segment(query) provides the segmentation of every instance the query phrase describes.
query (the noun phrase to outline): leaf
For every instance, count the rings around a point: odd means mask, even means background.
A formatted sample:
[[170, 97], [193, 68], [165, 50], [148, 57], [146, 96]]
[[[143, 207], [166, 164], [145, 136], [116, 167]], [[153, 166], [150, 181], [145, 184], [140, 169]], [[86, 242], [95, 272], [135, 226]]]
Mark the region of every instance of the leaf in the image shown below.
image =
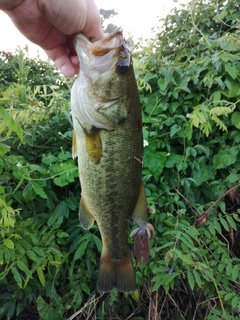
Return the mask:
[[188, 281], [189, 284], [192, 291], [194, 290], [195, 282], [194, 276], [193, 276], [192, 272], [188, 271], [187, 275]]
[[226, 95], [229, 98], [233, 98], [238, 96], [240, 91], [240, 89], [238, 83], [232, 79], [231, 79], [227, 77], [227, 78], [224, 82], [229, 90], [228, 91]]
[[41, 166], [34, 164], [30, 164], [29, 167], [31, 171], [37, 171], [44, 175], [45, 173], [46, 175], [47, 170]]
[[232, 265], [230, 264], [229, 263], [226, 267], [226, 273], [228, 277], [232, 274]]
[[32, 273], [31, 272], [25, 264], [20, 260], [18, 260], [17, 263], [17, 265], [21, 271], [22, 270], [26, 275], [26, 276], [31, 278], [32, 277]]
[[5, 246], [9, 249], [14, 249], [14, 242], [10, 239], [4, 239], [3, 242]]
[[79, 247], [76, 251], [73, 258], [73, 261], [75, 261], [83, 256], [85, 252], [87, 246], [89, 242], [90, 238], [89, 239], [81, 243]]
[[37, 266], [37, 271], [38, 277], [43, 287], [45, 284], [45, 277], [43, 272], [43, 268], [44, 267], [40, 266], [38, 268]]
[[35, 251], [36, 254], [40, 257], [45, 257], [45, 253], [42, 248], [38, 247], [32, 247], [32, 250]]
[[185, 230], [187, 234], [188, 234], [197, 241], [198, 241], [198, 238], [199, 232], [195, 227], [192, 227], [188, 228]]
[[46, 199], [48, 198], [44, 190], [43, 189], [43, 188], [46, 184], [46, 182], [41, 180], [42, 181], [37, 180], [39, 181], [30, 180], [29, 182], [37, 195], [39, 195], [41, 198]]
[[150, 81], [149, 80], [156, 77], [156, 74], [154, 73], [150, 73], [152, 72], [147, 71], [144, 76], [144, 80], [146, 81]]
[[138, 290], [136, 288], [136, 290], [130, 293], [132, 298], [138, 303], [139, 303], [140, 299], [140, 295]]
[[70, 161], [55, 164], [51, 166], [50, 170], [50, 174], [54, 176], [55, 175], [59, 175], [53, 179], [55, 180], [53, 180], [56, 185], [62, 187], [67, 185], [72, 182], [74, 182], [76, 177], [78, 177], [78, 169], [75, 163], [71, 160], [68, 160]]
[[233, 295], [233, 293], [229, 293], [224, 296], [224, 300], [227, 301], [231, 299], [232, 299]]
[[144, 158], [144, 164], [146, 168], [147, 166], [152, 173], [155, 178], [159, 178], [162, 172], [166, 161], [166, 157], [167, 153], [165, 152], [159, 152], [152, 150], [149, 146], [145, 147]]
[[240, 302], [240, 301], [239, 297], [235, 296], [232, 301], [231, 304], [233, 309], [237, 308], [236, 307]]
[[226, 231], [229, 231], [229, 227], [227, 222], [224, 218], [220, 217], [220, 221]]
[[196, 186], [200, 186], [205, 182], [210, 181], [208, 180], [214, 179], [215, 175], [214, 172], [213, 167], [208, 164], [203, 163], [205, 162], [200, 162], [200, 164], [199, 169], [196, 168], [193, 173], [193, 178]]
[[170, 130], [170, 137], [173, 137], [180, 129], [178, 125], [173, 125]]
[[212, 95], [212, 98], [214, 106], [217, 106], [218, 105], [220, 100], [221, 100], [221, 92], [219, 91], [214, 91]]
[[38, 296], [37, 303], [37, 307], [39, 314], [40, 315], [42, 320], [64, 320], [63, 315], [59, 314], [60, 312], [56, 309], [55, 309], [51, 306], [45, 302], [41, 296]]
[[233, 125], [238, 129], [240, 129], [240, 112], [234, 112], [231, 117], [231, 124]]
[[21, 289], [22, 287], [22, 279], [18, 271], [15, 267], [12, 267], [11, 270], [12, 273], [16, 282]]
[[202, 286], [201, 277], [200, 279], [199, 273], [195, 270], [193, 270], [193, 273], [196, 280], [196, 282], [199, 288], [203, 287]]
[[187, 255], [182, 253], [180, 250], [176, 249], [175, 248], [174, 252], [181, 260], [187, 264], [194, 265], [194, 261]]
[[171, 241], [168, 242], [163, 245], [159, 247], [158, 246], [156, 250], [159, 251], [167, 247], [170, 247], [175, 245], [175, 242]]
[[235, 222], [232, 217], [233, 216], [227, 215], [226, 218], [229, 224], [233, 229], [237, 231], [237, 227]]
[[176, 272], [172, 273], [171, 275], [169, 274], [164, 275], [163, 279], [162, 280], [162, 284], [163, 286], [167, 286], [169, 283], [173, 281], [175, 277], [177, 277], [180, 275]]
[[31, 184], [31, 183], [28, 182], [23, 191], [22, 194], [25, 201], [28, 202], [32, 200], [36, 197], [36, 194]]
[[159, 78], [158, 81], [158, 85], [161, 91], [164, 92], [166, 89], [168, 85], [169, 81], [167, 78]]
[[238, 266], [234, 266], [232, 270], [232, 280], [235, 281], [238, 279], [239, 271], [239, 267]]
[[51, 154], [47, 154], [49, 155], [43, 155], [42, 159], [42, 163], [49, 165], [53, 164], [54, 163], [59, 161], [57, 157]]
[[82, 282], [80, 286], [82, 290], [86, 292], [89, 296], [90, 294], [90, 289], [88, 285], [86, 283]]
[[172, 153], [168, 156], [167, 155], [165, 166], [167, 168], [172, 168], [177, 165], [181, 163], [183, 160], [183, 156], [181, 155], [176, 154]]
[[193, 242], [191, 238], [190, 238], [188, 234], [184, 233], [182, 233], [180, 237], [180, 240], [185, 243], [187, 247], [191, 250], [195, 247]]
[[211, 234], [211, 235], [215, 235], [216, 233], [216, 231], [214, 227], [212, 226], [214, 225], [209, 225], [209, 227], [208, 228]]
[[188, 140], [191, 140], [192, 136], [192, 130], [193, 132], [192, 128], [192, 124], [189, 122], [188, 122], [185, 129], [185, 133]]
[[101, 241], [98, 236], [93, 235], [93, 239], [95, 243], [99, 253], [101, 253], [102, 249], [102, 245]]
[[7, 310], [8, 309], [6, 316], [6, 318], [7, 320], [12, 319], [13, 319], [14, 311], [15, 313], [16, 303], [16, 299], [13, 299], [13, 300], [9, 302], [8, 306]]
[[220, 233], [222, 232], [222, 229], [220, 224], [216, 219], [213, 224], [217, 231]]
[[3, 157], [8, 151], [10, 151], [11, 148], [8, 146], [2, 143], [0, 143], [0, 158], [4, 158]]
[[230, 63], [226, 63], [224, 67], [226, 72], [231, 76], [231, 78], [235, 80], [237, 78], [237, 74], [238, 70], [237, 67], [236, 67], [232, 64]]
[[30, 250], [26, 252], [27, 256], [33, 261], [38, 262], [39, 261], [39, 257], [37, 257], [37, 255], [32, 251]]
[[23, 134], [23, 131], [19, 124], [16, 122], [15, 121], [9, 113], [2, 107], [0, 107], [0, 120], [2, 117], [3, 123], [3, 125], [0, 121], [1, 126], [0, 127], [0, 133], [2, 133], [5, 128], [8, 128], [7, 136], [10, 136], [12, 132], [12, 131], [16, 132], [22, 143], [26, 143], [25, 142]]
[[223, 122], [223, 121], [220, 120], [216, 115], [212, 115], [211, 118], [215, 123], [217, 127], [219, 127], [220, 130], [228, 132], [226, 131], [228, 131], [226, 126]]
[[223, 213], [225, 213], [226, 209], [226, 203], [223, 201], [219, 201], [218, 204], [218, 206]]
[[229, 148], [225, 148], [225, 149], [220, 151], [220, 152], [213, 157], [213, 163], [215, 170], [218, 169], [226, 168], [237, 161], [239, 152], [239, 148], [237, 147], [233, 147]]
[[156, 276], [151, 280], [156, 283], [153, 285], [153, 289], [151, 290], [155, 291], [159, 289], [162, 284], [162, 280], [163, 280], [162, 274], [157, 276]]
[[178, 91], [182, 90], [188, 92], [186, 93], [191, 93], [191, 91], [188, 86], [188, 84], [191, 79], [189, 76], [186, 76], [182, 77], [178, 83], [178, 86], [175, 87], [174, 91]]
[[218, 107], [220, 106], [216, 107], [213, 108], [209, 111], [210, 115], [220, 116], [223, 115], [227, 116], [229, 114], [233, 112], [233, 109], [229, 107]]

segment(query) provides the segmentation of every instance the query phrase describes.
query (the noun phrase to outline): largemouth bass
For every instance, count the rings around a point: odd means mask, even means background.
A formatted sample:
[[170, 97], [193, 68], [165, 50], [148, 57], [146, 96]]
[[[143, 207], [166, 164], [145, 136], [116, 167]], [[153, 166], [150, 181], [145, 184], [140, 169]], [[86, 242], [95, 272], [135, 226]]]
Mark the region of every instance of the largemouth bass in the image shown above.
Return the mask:
[[100, 292], [108, 292], [115, 287], [120, 291], [134, 291], [136, 287], [135, 275], [130, 250], [128, 244], [128, 225], [132, 216], [140, 227], [139, 232], [149, 238], [153, 232], [151, 225], [147, 224], [147, 203], [141, 176], [143, 148], [141, 109], [133, 68], [130, 51], [123, 36], [123, 31], [120, 26], [111, 34], [99, 41], [92, 43], [82, 34], [76, 35], [76, 49], [80, 62], [80, 72], [73, 86], [71, 94], [71, 106], [74, 130], [73, 145], [73, 157], [78, 156], [78, 162], [81, 187], [81, 197], [79, 213], [80, 223], [84, 229], [89, 229], [96, 220], [100, 231], [103, 245], [100, 263], [97, 287]]

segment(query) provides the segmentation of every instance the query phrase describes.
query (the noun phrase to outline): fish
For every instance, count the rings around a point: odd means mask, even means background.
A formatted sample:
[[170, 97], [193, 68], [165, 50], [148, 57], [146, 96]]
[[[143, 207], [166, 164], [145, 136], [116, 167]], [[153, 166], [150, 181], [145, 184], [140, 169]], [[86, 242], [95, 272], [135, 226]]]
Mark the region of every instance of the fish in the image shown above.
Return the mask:
[[109, 292], [114, 288], [122, 292], [136, 291], [136, 281], [131, 252], [128, 243], [128, 229], [131, 218], [137, 223], [138, 227], [134, 232], [133, 236], [138, 235], [136, 242], [141, 242], [141, 236], [150, 239], [154, 233], [152, 225], [147, 223], [148, 217], [147, 201], [142, 179], [143, 136], [142, 129], [141, 108], [130, 50], [124, 37], [122, 27], [118, 27], [110, 34], [95, 42], [91, 42], [85, 35], [78, 33], [75, 40], [76, 50], [80, 63], [80, 71], [72, 87], [71, 94], [71, 110], [73, 122], [73, 142], [72, 151], [73, 157], [78, 157], [78, 164], [81, 193], [79, 212], [79, 219], [82, 227], [88, 231], [96, 220], [101, 235], [102, 247], [97, 284], [98, 292]]

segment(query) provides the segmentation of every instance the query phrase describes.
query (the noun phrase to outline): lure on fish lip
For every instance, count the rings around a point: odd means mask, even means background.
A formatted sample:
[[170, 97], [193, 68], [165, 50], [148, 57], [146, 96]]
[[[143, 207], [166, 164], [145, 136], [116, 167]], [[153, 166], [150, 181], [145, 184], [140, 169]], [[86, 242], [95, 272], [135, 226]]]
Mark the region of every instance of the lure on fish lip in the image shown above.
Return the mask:
[[[73, 157], [78, 156], [79, 175], [81, 186], [81, 197], [79, 213], [79, 218], [83, 229], [89, 229], [96, 220], [100, 231], [103, 245], [99, 269], [99, 273], [97, 286], [100, 292], [108, 292], [115, 287], [120, 291], [134, 291], [136, 287], [135, 275], [128, 243], [128, 224], [132, 217], [137, 223], [140, 229], [135, 231], [132, 236], [136, 236], [136, 241], [138, 245], [143, 238], [148, 241], [153, 235], [153, 227], [147, 223], [147, 203], [141, 176], [142, 165], [140, 160], [143, 153], [143, 145], [140, 102], [132, 64], [131, 55], [123, 35], [123, 31], [120, 27], [100, 41], [92, 43], [82, 34], [76, 35], [76, 50], [80, 61], [81, 69], [71, 91], [71, 106], [74, 130], [73, 145]], [[145, 261], [146, 250], [150, 251], [146, 243], [139, 254], [141, 261]]]

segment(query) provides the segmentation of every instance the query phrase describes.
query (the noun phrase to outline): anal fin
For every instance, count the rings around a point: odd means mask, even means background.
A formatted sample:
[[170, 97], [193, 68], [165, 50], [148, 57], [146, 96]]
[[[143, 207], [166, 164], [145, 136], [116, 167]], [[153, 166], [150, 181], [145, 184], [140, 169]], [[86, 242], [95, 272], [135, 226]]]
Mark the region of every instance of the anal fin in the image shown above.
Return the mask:
[[79, 215], [79, 219], [82, 227], [86, 230], [90, 229], [93, 224], [95, 220], [95, 219], [88, 209], [85, 202], [84, 198], [82, 197], [80, 202]]

